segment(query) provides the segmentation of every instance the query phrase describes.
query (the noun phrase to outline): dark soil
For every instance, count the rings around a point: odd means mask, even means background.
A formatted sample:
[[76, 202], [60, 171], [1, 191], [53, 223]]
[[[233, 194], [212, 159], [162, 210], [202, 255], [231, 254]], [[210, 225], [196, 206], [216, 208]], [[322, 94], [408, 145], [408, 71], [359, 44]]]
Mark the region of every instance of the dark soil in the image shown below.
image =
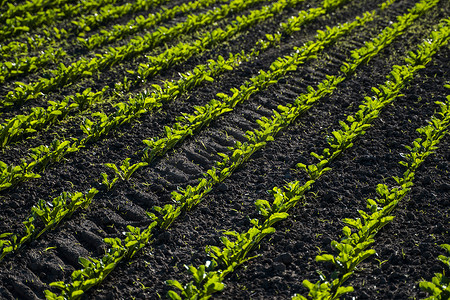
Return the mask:
[[[121, 237], [128, 225], [143, 227], [150, 225], [146, 212], [171, 202], [171, 192], [197, 183], [199, 178], [221, 158], [217, 153], [224, 152], [237, 141], [245, 141], [245, 131], [259, 129], [256, 120], [263, 116], [269, 117], [277, 106], [290, 103], [310, 85], [315, 86], [329, 75], [338, 74], [340, 66], [352, 50], [360, 47], [415, 4], [407, 0], [398, 0], [392, 7], [362, 29], [357, 29], [275, 84], [217, 120], [149, 166], [136, 172], [128, 182], [119, 182], [111, 192], [100, 185], [100, 173], [113, 175], [104, 163], [119, 162], [128, 157], [137, 162], [144, 147], [142, 140], [162, 136], [165, 125], [169, 127], [182, 112], [191, 112], [195, 105], [204, 105], [219, 92], [227, 93], [261, 70], [266, 70], [277, 57], [289, 54], [292, 48], [312, 39], [316, 30], [352, 20], [366, 11], [376, 9], [380, 1], [364, 0], [346, 5], [308, 25], [283, 41], [281, 46], [263, 53], [259, 58], [222, 75], [213, 82], [204, 84], [154, 113], [142, 116], [138, 121], [114, 131], [105, 138], [68, 157], [63, 163], [51, 166], [39, 178], [0, 193], [0, 232], [20, 232], [32, 206], [40, 199], [50, 199], [65, 191], [85, 191], [94, 186], [100, 190], [88, 209], [79, 211], [56, 228], [0, 262], [0, 299], [42, 299], [49, 283], [56, 281], [69, 282], [71, 273], [79, 267], [78, 256], [101, 257], [108, 246], [102, 240], [107, 237]], [[438, 20], [450, 14], [450, 5], [444, 0], [418, 20], [405, 34], [339, 86], [331, 96], [324, 98], [249, 160], [244, 166], [210, 192], [198, 206], [188, 213], [181, 215], [168, 231], [155, 230], [152, 242], [131, 260], [119, 264], [102, 284], [88, 291], [83, 299], [164, 299], [170, 287], [164, 281], [174, 279], [186, 284], [191, 279], [184, 266], [204, 264], [209, 258], [205, 250], [208, 245], [221, 246], [220, 238], [227, 229], [243, 233], [251, 227], [250, 219], [259, 218], [254, 202], [258, 199], [272, 200], [269, 190], [294, 180], [306, 181], [306, 175], [295, 167], [297, 163], [316, 163], [310, 152], [319, 152], [327, 145], [326, 138], [347, 116], [355, 112], [365, 96], [371, 96], [371, 87], [384, 83], [393, 65], [403, 63], [404, 55], [429, 35]], [[304, 278], [315, 283], [319, 278], [318, 269], [327, 274], [333, 269], [328, 265], [314, 261], [320, 251], [333, 253], [330, 242], [341, 238], [342, 218], [354, 217], [366, 207], [366, 199], [375, 197], [376, 184], [384, 183], [395, 186], [392, 176], [401, 176], [404, 170], [400, 163], [401, 155], [418, 135], [416, 129], [425, 125], [449, 92], [444, 86], [450, 77], [450, 48], [446, 45], [403, 91], [403, 95], [387, 108], [353, 147], [331, 164], [332, 170], [322, 177], [300, 205], [291, 210], [288, 219], [276, 225], [277, 232], [263, 241], [249, 256], [257, 256], [239, 268], [226, 279], [224, 291], [213, 296], [222, 299], [290, 299], [296, 292], [305, 295], [309, 292], [301, 285]], [[374, 246], [377, 254], [363, 262], [346, 283], [356, 289], [344, 299], [416, 299], [426, 297], [417, 284], [423, 279], [429, 280], [444, 267], [436, 258], [444, 252], [438, 245], [449, 242], [450, 184], [450, 137], [446, 136], [439, 145], [439, 149], [419, 168], [411, 191], [394, 212], [395, 219], [377, 235]], [[300, 10], [318, 6], [320, 1], [308, 1], [234, 38], [161, 74], [155, 81], [174, 78], [206, 60], [249, 49], [267, 33], [276, 32], [279, 24]], [[1, 161], [19, 162], [30, 147], [48, 143], [54, 138], [77, 136], [79, 118], [74, 117], [19, 143], [9, 146], [3, 151]], [[99, 77], [95, 85], [100, 86], [118, 81], [143, 58], [127, 62]], [[76, 92], [79, 87], [67, 88], [66, 93]]]

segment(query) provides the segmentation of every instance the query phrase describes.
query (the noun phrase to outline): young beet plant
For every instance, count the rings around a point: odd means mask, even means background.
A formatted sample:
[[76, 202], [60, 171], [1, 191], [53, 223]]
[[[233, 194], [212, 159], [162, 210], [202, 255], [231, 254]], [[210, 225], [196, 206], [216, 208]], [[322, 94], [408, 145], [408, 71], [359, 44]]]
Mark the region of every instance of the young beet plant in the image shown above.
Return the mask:
[[18, 166], [12, 166], [0, 161], [0, 191], [9, 188], [13, 186], [20, 181], [24, 181], [32, 179], [40, 178], [40, 175], [30, 171], [30, 168], [28, 168], [28, 164], [24, 161]]
[[[426, 292], [430, 295], [426, 300], [439, 300], [450, 299], [450, 277], [445, 276], [445, 270], [441, 273], [435, 273], [435, 277], [433, 277], [431, 282], [425, 281], [420, 282], [420, 288]], [[441, 247], [448, 252], [447, 256], [443, 255], [439, 255], [438, 260], [445, 264], [450, 273], [450, 244], [442, 244]]]
[[64, 192], [58, 197], [54, 198], [52, 202], [47, 202], [44, 200], [40, 200], [37, 205], [32, 207], [32, 215], [41, 220], [45, 226], [35, 237], [36, 239], [46, 231], [55, 227], [65, 218], [70, 217], [78, 208], [87, 208], [91, 204], [92, 198], [99, 192], [93, 188], [84, 195], [80, 192], [73, 194]]
[[31, 240], [35, 231], [35, 224], [34, 226], [35, 218], [31, 216], [29, 219], [23, 222], [25, 229], [25, 233], [20, 237], [12, 233], [4, 233], [0, 235], [0, 248], [1, 252], [0, 257], [0, 261], [7, 255], [16, 251], [24, 244], [30, 240]]
[[134, 172], [140, 168], [148, 165], [148, 163], [146, 162], [142, 162], [130, 165], [130, 158], [126, 158], [122, 163], [122, 165], [118, 166], [117, 165], [113, 163], [108, 163], [104, 165], [114, 171], [116, 175], [114, 179], [111, 181], [108, 180], [108, 175], [105, 173], [101, 173], [101, 175], [103, 179], [102, 183], [106, 186], [108, 190], [111, 189], [118, 179], [120, 179], [123, 181], [128, 181]]

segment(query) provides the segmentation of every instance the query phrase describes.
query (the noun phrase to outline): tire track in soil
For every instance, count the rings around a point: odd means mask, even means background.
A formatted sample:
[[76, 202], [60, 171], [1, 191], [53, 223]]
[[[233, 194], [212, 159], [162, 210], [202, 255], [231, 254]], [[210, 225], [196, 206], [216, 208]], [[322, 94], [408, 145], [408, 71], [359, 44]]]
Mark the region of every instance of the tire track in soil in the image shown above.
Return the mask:
[[[236, 294], [233, 294], [237, 291], [232, 291], [231, 293], [226, 295], [224, 298], [226, 299], [227, 297], [231, 297], [231, 295], [236, 296]], [[250, 278], [245, 278], [250, 281], [252, 280], [251, 275]], [[249, 295], [242, 295], [242, 297], [247, 297], [251, 295]], [[264, 283], [266, 284], [266, 286], [270, 284], [270, 282]], [[286, 288], [284, 285], [282, 289], [281, 287], [280, 290], [283, 290], [283, 288]], [[254, 199], [258, 199], [256, 198], [258, 197], [254, 198]], [[276, 237], [273, 238], [276, 239]], [[313, 252], [315, 250], [314, 248]], [[285, 277], [284, 280], [286, 280]], [[371, 86], [370, 84], [369, 87]], [[316, 149], [311, 149], [314, 150]], [[306, 153], [308, 153], [307, 151]], [[204, 264], [204, 261], [203, 262]]]

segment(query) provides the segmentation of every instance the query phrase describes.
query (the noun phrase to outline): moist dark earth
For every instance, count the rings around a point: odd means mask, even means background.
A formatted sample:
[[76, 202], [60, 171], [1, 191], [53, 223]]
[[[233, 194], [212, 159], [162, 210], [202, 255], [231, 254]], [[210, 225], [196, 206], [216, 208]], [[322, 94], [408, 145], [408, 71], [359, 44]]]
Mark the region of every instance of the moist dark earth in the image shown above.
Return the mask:
[[[65, 191], [85, 191], [92, 187], [100, 189], [88, 209], [79, 211], [56, 228], [0, 262], [0, 299], [42, 299], [49, 283], [56, 281], [70, 282], [70, 274], [81, 267], [77, 257], [101, 257], [108, 246], [102, 240], [107, 237], [122, 237], [127, 225], [144, 228], [152, 222], [145, 213], [171, 202], [171, 192], [195, 183], [221, 158], [217, 153], [224, 152], [237, 141], [245, 141], [245, 131], [259, 129], [256, 120], [263, 116], [269, 117], [277, 106], [290, 103], [310, 85], [314, 87], [328, 75], [335, 75], [352, 50], [360, 47], [414, 5], [414, 1], [398, 1], [363, 28], [358, 28], [278, 82], [227, 113], [150, 165], [137, 171], [129, 181], [119, 183], [109, 192], [101, 185], [100, 172], [113, 175], [104, 163], [118, 163], [129, 156], [134, 163], [139, 161], [144, 147], [142, 140], [162, 136], [165, 126], [171, 126], [179, 114], [192, 112], [194, 106], [206, 104], [220, 92], [228, 93], [262, 70], [267, 70], [276, 58], [289, 54], [293, 47], [312, 39], [316, 30], [353, 20], [364, 12], [374, 10], [383, 1], [359, 1], [355, 0], [308, 24], [290, 37], [284, 37], [280, 46], [262, 53], [258, 58], [230, 71], [163, 106], [159, 111], [144, 115], [130, 125], [123, 126], [60, 163], [47, 168], [40, 179], [31, 180], [0, 193], [0, 232], [20, 232], [32, 206], [40, 199], [50, 199]], [[82, 299], [164, 299], [170, 288], [164, 281], [174, 279], [186, 284], [191, 278], [184, 265], [200, 266], [210, 259], [205, 250], [207, 245], [221, 246], [220, 238], [226, 230], [245, 232], [251, 227], [250, 219], [259, 218], [254, 202], [258, 199], [273, 200], [268, 191], [294, 180], [306, 183], [307, 175], [296, 167], [297, 163], [316, 163], [310, 152], [321, 153], [331, 132], [340, 128], [339, 121], [356, 112], [365, 96], [372, 96], [371, 88], [384, 83], [394, 64], [403, 64], [406, 53], [429, 36], [439, 20], [450, 15], [450, 2], [440, 1], [392, 44], [340, 85], [331, 96], [323, 98], [222, 183], [214, 187], [201, 203], [191, 211], [181, 215], [168, 230], [155, 230], [151, 243], [129, 261], [121, 262], [102, 284], [89, 290]], [[307, 295], [308, 291], [301, 285], [304, 278], [316, 283], [319, 270], [326, 274], [333, 271], [332, 265], [314, 262], [319, 253], [334, 253], [330, 243], [341, 238], [342, 218], [357, 217], [359, 210], [366, 210], [366, 199], [376, 197], [375, 189], [380, 182], [395, 187], [393, 176], [401, 176], [405, 170], [399, 163], [410, 144], [420, 135], [415, 130], [425, 125], [439, 106], [434, 102], [443, 101], [450, 91], [444, 87], [450, 77], [450, 49], [448, 45], [443, 47], [403, 90], [403, 95], [385, 109], [363, 136], [330, 165], [332, 170], [321, 177], [299, 205], [289, 212], [289, 218], [275, 226], [276, 233], [266, 238], [249, 255], [254, 257], [225, 279], [225, 290], [212, 296], [219, 299], [289, 299], [296, 293]], [[377, 253], [362, 263], [346, 283], [356, 290], [342, 297], [346, 299], [421, 299], [427, 296], [419, 287], [420, 280], [429, 280], [444, 267], [436, 258], [444, 252], [438, 245], [450, 242], [450, 138], [447, 134], [441, 141], [438, 148], [417, 171], [413, 187], [394, 212], [395, 219], [380, 231], [373, 246]], [[173, 78], [210, 59], [250, 49], [268, 33], [276, 33], [280, 24], [301, 10], [319, 6], [320, 1], [306, 1], [203, 53], [169, 69], [148, 82], [146, 86]], [[29, 148], [49, 143], [55, 138], [80, 137], [79, 123], [83, 115], [77, 115], [4, 149], [1, 161], [18, 163], [27, 154]], [[92, 85], [96, 89], [121, 81], [127, 69], [133, 69], [146, 58], [137, 57], [99, 75], [63, 89], [63, 95], [79, 92]], [[0, 116], [2, 120], [43, 103], [38, 100], [21, 107], [13, 107]], [[202, 31], [231, 23], [236, 14]], [[112, 109], [104, 103], [83, 114]], [[83, 54], [73, 51], [66, 63]], [[61, 99], [61, 90], [46, 96]], [[5, 94], [12, 82], [6, 83], [1, 96]], [[188, 41], [197, 35], [193, 34], [180, 38]], [[181, 16], [164, 26], [183, 20]], [[136, 14], [119, 21], [124, 24]], [[262, 7], [257, 5], [239, 14]], [[150, 52], [163, 51], [163, 46]]]

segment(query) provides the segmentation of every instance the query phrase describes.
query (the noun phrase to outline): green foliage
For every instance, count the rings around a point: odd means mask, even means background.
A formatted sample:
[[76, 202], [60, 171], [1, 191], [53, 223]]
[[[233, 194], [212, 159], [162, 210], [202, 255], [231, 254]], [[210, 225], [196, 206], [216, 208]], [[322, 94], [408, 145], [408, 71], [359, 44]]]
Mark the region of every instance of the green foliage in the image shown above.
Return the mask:
[[[311, 153], [320, 162], [303, 168], [312, 174], [307, 186], [300, 187], [297, 182], [289, 185], [285, 190], [277, 190], [272, 204], [265, 200], [258, 200], [257, 205], [259, 212], [265, 219], [263, 225], [252, 219], [253, 229], [245, 234], [226, 232], [233, 239], [223, 238], [224, 249], [210, 247], [210, 254], [218, 265], [230, 265], [224, 272], [215, 271], [205, 265], [198, 268], [188, 267], [195, 280], [184, 286], [174, 281], [168, 283], [181, 291], [183, 297], [195, 298], [201, 293], [206, 300], [211, 293], [223, 290], [222, 277], [233, 268], [249, 259], [247, 255], [263, 237], [274, 232], [272, 225], [287, 217], [287, 210], [298, 202], [311, 185], [321, 174], [330, 168], [326, 166], [335, 154], [353, 146], [353, 140], [364, 132], [370, 121], [354, 118], [341, 123], [342, 130], [333, 131], [329, 139], [329, 148], [321, 154]], [[267, 72], [262, 71], [240, 87], [231, 90], [231, 95], [219, 94], [221, 101], [213, 100], [208, 105], [195, 108], [194, 114], [181, 116], [172, 128], [166, 126], [164, 138], [144, 141], [146, 146], [143, 162], [131, 165], [128, 158], [123, 161], [121, 166], [110, 164], [105, 165], [118, 175], [109, 183], [106, 173], [102, 173], [104, 184], [111, 188], [118, 179], [128, 180], [137, 169], [150, 163], [155, 157], [166, 153], [185, 138], [193, 134], [221, 115], [231, 110], [238, 104], [250, 98], [253, 94], [275, 83], [281, 78], [341, 36], [372, 18], [373, 14], [367, 14], [356, 22], [318, 32], [316, 42], [307, 43], [304, 47], [295, 49], [295, 55], [278, 59]], [[302, 112], [306, 110], [320, 98], [332, 92], [334, 88], [344, 77], [330, 77], [315, 90], [309, 87], [309, 96], [291, 106], [279, 106], [272, 119], [265, 118], [257, 121], [262, 129], [247, 133], [248, 143], [238, 143], [230, 149], [231, 153], [222, 155], [223, 160], [205, 174], [196, 187], [189, 186], [172, 195], [175, 205], [153, 208], [159, 215], [149, 214], [155, 221], [152, 225], [167, 229], [182, 212], [191, 210], [213, 186], [227, 177], [267, 142], [273, 140], [278, 131], [286, 127]], [[147, 91], [125, 103], [116, 104], [117, 112], [111, 115], [100, 113], [92, 114], [92, 118], [85, 118], [81, 127], [87, 137], [75, 144], [58, 141], [48, 152], [45, 147], [33, 149], [33, 159], [39, 162], [32, 166], [41, 169], [52, 162], [61, 160], [65, 154], [79, 149], [87, 143], [106, 135], [109, 131], [138, 117], [141, 113], [145, 113], [204, 81], [212, 81], [214, 72], [229, 70], [239, 64], [238, 59], [250, 57], [244, 54], [232, 57], [219, 67], [214, 69], [220, 61], [211, 61], [208, 70], [205, 65], [191, 73], [182, 74], [180, 82], [165, 82], [164, 87], [154, 86], [152, 92]], [[150, 233], [133, 227], [128, 229], [125, 241], [118, 239], [105, 240], [111, 247], [106, 256], [100, 260], [92, 258], [79, 260], [85, 269], [73, 276], [73, 284], [53, 283], [66, 295], [79, 297], [90, 287], [99, 283], [123, 258], [130, 258], [149, 241]], [[260, 10], [261, 14], [239, 17], [239, 23], [227, 27], [227, 31], [214, 31], [208, 38], [187, 47], [181, 44], [165, 52], [164, 57], [150, 58], [148, 65], [142, 65], [137, 74], [142, 81], [179, 61], [204, 50], [205, 45], [212, 45], [221, 39], [226, 40], [236, 29], [254, 25], [259, 19], [268, 18], [288, 5], [295, 5], [295, 1], [280, 1]], [[347, 241], [363, 238], [359, 234], [352, 234], [350, 227], [344, 227], [344, 235], [348, 240], [334, 243], [333, 248], [340, 252], [337, 256], [323, 255], [317, 260], [331, 262], [337, 266], [341, 275], [348, 276], [359, 262], [373, 254], [372, 250], [364, 250], [372, 241], [366, 238], [362, 247]], [[81, 65], [61, 66], [55, 74], [72, 74], [55, 79], [49, 84], [65, 85], [78, 78], [90, 76], [98, 69], [84, 61]], [[109, 67], [146, 50], [135, 45], [137, 50], [133, 53], [129, 48], [111, 49], [109, 54], [114, 53], [114, 58], [105, 59], [99, 53], [94, 64], [100, 64], [99, 69]], [[389, 88], [397, 87], [411, 75], [400, 69], [392, 74], [392, 79]], [[364, 222], [356, 223], [361, 229], [368, 224], [371, 230], [388, 222], [390, 217], [385, 217], [382, 222], [373, 223], [368, 214], [361, 212]], [[330, 282], [337, 296], [349, 291], [352, 287], [340, 287], [340, 278], [336, 277]], [[279, 43], [281, 35], [273, 35], [258, 44], [262, 48]], [[38, 90], [26, 84], [19, 84], [24, 100]], [[382, 211], [381, 201], [373, 200], [367, 204], [374, 215]], [[54, 213], [42, 202], [38, 207], [44, 221]], [[84, 101], [85, 96], [77, 94], [80, 98], [73, 98], [81, 111], [92, 104]], [[161, 27], [157, 34], [170, 37], [175, 29]], [[367, 61], [372, 53], [365, 57], [354, 53], [354, 60], [359, 64]], [[372, 99], [366, 99], [365, 106], [373, 110], [380, 109]], [[132, 85], [125, 82], [118, 89], [129, 90]], [[328, 9], [333, 6], [333, 2], [324, 1], [324, 7]], [[169, 296], [176, 300], [181, 296], [172, 291]], [[319, 10], [311, 10], [311, 15], [303, 14], [301, 18], [315, 15]], [[47, 298], [52, 299], [57, 296], [47, 290]], [[349, 69], [343, 71], [346, 75], [351, 73], [352, 64], [348, 64]], [[207, 23], [198, 23], [185, 32]], [[210, 17], [209, 22], [215, 22], [219, 16]], [[373, 91], [383, 96], [385, 89]], [[237, 6], [232, 8], [233, 12], [244, 8]], [[152, 40], [145, 40], [149, 46], [153, 47]], [[47, 87], [43, 87], [40, 91], [46, 91]], [[251, 55], [257, 55], [257, 49]], [[5, 248], [9, 247], [5, 241]]]
[[206, 265], [202, 265], [198, 268], [191, 266], [185, 266], [186, 268], [191, 274], [194, 280], [190, 282], [184, 286], [176, 280], [170, 280], [166, 281], [167, 284], [181, 291], [181, 296], [174, 291], [169, 291], [168, 295], [172, 300], [185, 299], [196, 299], [200, 300], [201, 299], [205, 300], [210, 298], [213, 293], [219, 292], [223, 290], [225, 286], [221, 281], [221, 274], [217, 272], [211, 271], [216, 267], [216, 263], [213, 261], [209, 261]]
[[[225, 276], [234, 271], [235, 268], [255, 257], [248, 257], [249, 252], [255, 249], [263, 238], [275, 232], [275, 229], [271, 226], [287, 217], [288, 213], [275, 213], [266, 219], [266, 220], [261, 226], [258, 220], [254, 219], [250, 222], [254, 225], [247, 232], [241, 233], [230, 231], [225, 232], [225, 236], [221, 237], [221, 241], [224, 246], [223, 249], [213, 246], [207, 246], [206, 250], [212, 259], [205, 264], [197, 268], [193, 266], [186, 266], [194, 279], [184, 286], [176, 280], [170, 280], [165, 283], [180, 290], [181, 296], [187, 299], [209, 299], [213, 293], [223, 290], [224, 286], [222, 282]], [[173, 291], [169, 291], [168, 296], [172, 299], [181, 299], [180, 295]], [[223, 270], [216, 270], [217, 266], [221, 266]], [[231, 241], [228, 237], [232, 237]]]
[[112, 163], [108, 163], [104, 165], [114, 171], [119, 178], [124, 181], [128, 181], [134, 172], [140, 168], [148, 165], [148, 163], [144, 162], [134, 163], [136, 164], [131, 165], [130, 162], [130, 158], [126, 158], [119, 167]]
[[156, 216], [156, 214], [152, 213], [148, 213], [148, 215], [151, 219], [156, 221], [159, 227], [163, 229], [167, 229], [177, 218], [181, 213], [182, 211], [180, 206], [174, 206], [170, 204], [166, 204], [163, 208], [156, 206], [153, 207], [153, 210], [159, 214], [161, 216]]
[[[230, 267], [234, 268], [239, 265], [253, 258], [254, 257], [248, 257], [248, 253], [255, 248], [264, 237], [275, 232], [275, 228], [266, 225], [266, 226], [259, 225], [257, 220], [252, 220], [252, 222], [255, 226], [245, 233], [240, 233], [233, 231], [228, 231], [223, 234], [233, 237], [235, 241], [231, 241], [225, 236], [221, 236], [221, 241], [224, 246], [223, 250], [214, 246], [209, 246], [205, 249], [208, 253], [217, 263], [226, 268]], [[287, 213], [272, 215], [272, 224], [287, 217]]]
[[[249, 143], [243, 143], [237, 142], [234, 147], [229, 148], [233, 155], [221, 154], [223, 160], [207, 172], [197, 187], [188, 186], [185, 190], [181, 189], [182, 195], [177, 192], [173, 193], [173, 200], [190, 210], [190, 205], [184, 203], [198, 202], [200, 197], [211, 189], [212, 185], [223, 180], [229, 174], [252, 155], [254, 151], [264, 146], [267, 141], [271, 141], [277, 132], [292, 123], [297, 116], [311, 107], [316, 101], [334, 90], [335, 86], [343, 80], [328, 78], [326, 82], [320, 84], [318, 90], [308, 89], [309, 93], [297, 98], [294, 105], [286, 107], [280, 106], [271, 119], [263, 118], [257, 121], [262, 129], [246, 133]], [[213, 271], [207, 272], [213, 276], [219, 274], [223, 277], [239, 265], [250, 259], [248, 254], [260, 241], [263, 237], [274, 232], [272, 225], [286, 218], [286, 211], [298, 202], [313, 182], [309, 181], [303, 187], [297, 183], [290, 184], [289, 189], [286, 193], [279, 189], [274, 189], [275, 200], [272, 206], [267, 200], [257, 200], [256, 205], [261, 215], [267, 219], [261, 226], [257, 220], [252, 220], [253, 227], [246, 233], [228, 232], [224, 234], [233, 236], [236, 241], [232, 241], [227, 237], [221, 237], [224, 248], [211, 246], [206, 249], [211, 257], [212, 261], [224, 267], [226, 271]], [[247, 84], [242, 85], [240, 91], [236, 89], [231, 97], [225, 94], [217, 94], [223, 101], [231, 103], [231, 108], [236, 104], [238, 97], [248, 98], [249, 93], [245, 90], [253, 92], [258, 89], [261, 81], [261, 88], [265, 88], [269, 84], [276, 82], [271, 76], [269, 72], [261, 72], [258, 79], [252, 78], [253, 85]], [[293, 59], [278, 59], [271, 67], [271, 72], [280, 76], [277, 72], [281, 70], [295, 70], [295, 64], [303, 61], [302, 56], [295, 54]], [[351, 30], [354, 26], [344, 26], [340, 31], [329, 28], [331, 38], [327, 39], [327, 35], [322, 33], [320, 43], [330, 43], [330, 39], [336, 38]], [[189, 287], [194, 286], [195, 279], [183, 287], [180, 283], [171, 281], [169, 284], [183, 291]], [[195, 291], [200, 298], [210, 296], [197, 287]], [[168, 295], [173, 299], [179, 299], [179, 295], [172, 291]], [[304, 51], [304, 55], [313, 55], [313, 53]], [[308, 43], [305, 47], [311, 48], [312, 43]], [[317, 51], [322, 48], [316, 47]]]
[[101, 183], [108, 189], [106, 190], [111, 190], [117, 181], [118, 181], [119, 177], [114, 177], [110, 182], [106, 173], [101, 173], [102, 181]]
[[101, 8], [88, 15], [86, 14], [81, 16], [71, 22], [74, 26], [74, 32], [79, 34], [78, 40], [84, 45], [85, 41], [84, 37], [85, 33], [91, 31], [108, 22], [134, 12], [145, 11], [163, 4], [169, 0], [141, 0], [133, 1], [133, 3], [125, 3], [121, 5], [115, 5], [118, 0], [110, 0], [94, 1], [90, 0], [91, 9], [99, 7]]
[[0, 160], [0, 191], [11, 187], [15, 185], [19, 182], [28, 180], [33, 179], [40, 178], [40, 175], [32, 172], [28, 164], [24, 160], [20, 165], [16, 166], [8, 165]]
[[[205, 81], [209, 81], [214, 75], [230, 69], [244, 61], [258, 54], [259, 50], [255, 49], [248, 54], [240, 53], [233, 55], [226, 61], [221, 56], [215, 61], [210, 60], [207, 65], [200, 65], [191, 72], [185, 75], [177, 83], [165, 82], [165, 91], [159, 87], [154, 94], [150, 97], [145, 93], [133, 99], [127, 104], [121, 103], [117, 104], [118, 111], [110, 116], [100, 113], [92, 114], [99, 121], [92, 121], [86, 117], [81, 124], [82, 129], [88, 136], [72, 146], [66, 153], [70, 153], [78, 150], [83, 147], [86, 143], [94, 141], [105, 135], [111, 130], [138, 117], [141, 113], [160, 106], [162, 102], [172, 99], [186, 90], [198, 85]], [[59, 103], [54, 102], [47, 112], [40, 108], [19, 121], [15, 119], [10, 121], [0, 132], [0, 137], [3, 136], [4, 145], [20, 136], [32, 133], [37, 129], [57, 120], [65, 116], [71, 110], [77, 106], [71, 105], [67, 102], [75, 99], [69, 97], [66, 101]], [[178, 131], [183, 134], [173, 134], [156, 142], [148, 141], [144, 158], [149, 164], [156, 155], [162, 155], [193, 132], [189, 127]], [[196, 115], [184, 116], [194, 122], [203, 118], [202, 122], [196, 122], [198, 129], [203, 126], [219, 115], [229, 111], [227, 107], [220, 107], [219, 102], [213, 100], [207, 109], [208, 115], [203, 114], [198, 110]], [[86, 103], [92, 103], [98, 97], [102, 97], [105, 91], [94, 93], [87, 89], [82, 95], [78, 94], [76, 98], [84, 100], [77, 105], [84, 109]], [[232, 106], [236, 105], [238, 97], [237, 90], [233, 96], [229, 99]], [[258, 43], [261, 49], [265, 49], [273, 44], [270, 43]], [[248, 98], [252, 89], [246, 88], [247, 90], [244, 100]], [[279, 10], [283, 7], [279, 5], [272, 9]], [[4, 189], [12, 185], [5, 183]], [[296, 1], [284, 4], [294, 5]], [[291, 65], [286, 71], [293, 70]], [[106, 185], [110, 182], [103, 178]], [[27, 124], [34, 124], [34, 129]], [[63, 70], [67, 69], [63, 66], [59, 67]], [[268, 80], [272, 84], [276, 81]], [[277, 68], [283, 65], [276, 64]], [[264, 81], [264, 76], [259, 79]], [[35, 122], [37, 118], [40, 122]], [[337, 33], [333, 32], [329, 35]]]
[[[60, 48], [56, 49], [49, 47], [40, 56], [28, 57], [30, 56], [20, 57], [21, 58], [15, 57], [14, 62], [8, 61], [0, 63], [0, 83], [4, 82], [7, 79], [23, 75], [27, 73], [31, 73], [37, 71], [41, 67], [53, 61], [56, 61], [62, 57], [68, 54]], [[10, 102], [4, 102], [3, 105], [7, 106], [15, 104]]]
[[93, 197], [99, 192], [94, 188], [85, 194], [78, 192], [73, 194], [64, 192], [59, 196], [55, 198], [50, 202], [41, 199], [36, 205], [32, 207], [32, 215], [37, 219], [39, 218], [45, 226], [36, 236], [35, 238], [37, 238], [46, 231], [55, 227], [65, 218], [69, 217], [79, 208], [87, 208], [90, 204]]
[[[436, 273], [431, 282], [426, 281], [422, 281], [419, 285], [422, 290], [426, 292], [430, 295], [426, 300], [442, 300], [450, 298], [450, 278], [445, 275], [445, 270], [441, 273]], [[442, 244], [440, 247], [447, 251], [447, 256], [443, 255], [439, 255], [438, 260], [445, 264], [450, 272], [450, 244]]]
[[[0, 28], [0, 38], [4, 39], [8, 37], [12, 37], [21, 33], [29, 31], [37, 27], [44, 25], [48, 26], [65, 17], [71, 17], [81, 13], [108, 3], [113, 3], [117, 0], [103, 0], [99, 1], [87, 0], [83, 0], [73, 4], [67, 4], [68, 0], [55, 0], [51, 1], [29, 0], [24, 3], [16, 6], [9, 6], [8, 10], [0, 16], [0, 20], [4, 21], [5, 25]], [[59, 39], [68, 35], [64, 29], [60, 31], [56, 28], [52, 28], [55, 32], [55, 37]], [[59, 35], [63, 32], [63, 36]]]
[[[22, 103], [29, 100], [34, 99], [44, 93], [49, 92], [72, 83], [78, 79], [92, 76], [97, 71], [112, 67], [122, 61], [136, 56], [178, 36], [187, 33], [226, 17], [231, 12], [237, 12], [243, 10], [251, 5], [266, 0], [255, 0], [249, 1], [235, 0], [228, 4], [222, 5], [220, 9], [215, 10], [190, 17], [184, 22], [180, 22], [168, 29], [164, 27], [160, 27], [156, 30], [141, 37], [133, 39], [125, 45], [113, 48], [109, 48], [105, 54], [100, 54], [93, 58], [82, 58], [71, 64], [66, 66], [61, 63], [51, 78], [45, 78], [41, 77], [37, 82], [29, 84], [18, 82], [16, 88], [12, 91], [8, 92], [4, 99], [4, 103]], [[262, 14], [267, 14], [266, 18], [270, 17], [268, 9], [263, 10], [263, 12], [255, 11], [248, 17], [240, 17], [238, 24], [231, 27], [229, 34], [234, 34], [260, 21]], [[215, 39], [209, 35], [202, 40], [206, 39], [210, 42]], [[283, 6], [278, 5], [275, 11], [280, 11], [286, 4]], [[159, 63], [166, 64], [167, 57]], [[289, 0], [296, 3], [301, 0]], [[176, 47], [172, 50], [167, 50], [177, 52]], [[141, 77], [142, 80], [147, 77]]]

